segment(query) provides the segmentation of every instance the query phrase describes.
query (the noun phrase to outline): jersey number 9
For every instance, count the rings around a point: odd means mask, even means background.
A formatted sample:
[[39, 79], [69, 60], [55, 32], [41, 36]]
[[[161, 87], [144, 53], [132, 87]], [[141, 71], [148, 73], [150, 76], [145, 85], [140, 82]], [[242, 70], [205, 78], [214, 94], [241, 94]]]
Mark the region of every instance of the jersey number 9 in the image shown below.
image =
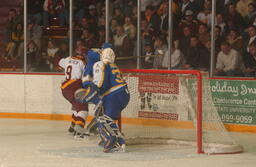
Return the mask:
[[68, 66], [66, 70], [66, 80], [70, 80], [71, 79], [72, 67], [73, 66]]

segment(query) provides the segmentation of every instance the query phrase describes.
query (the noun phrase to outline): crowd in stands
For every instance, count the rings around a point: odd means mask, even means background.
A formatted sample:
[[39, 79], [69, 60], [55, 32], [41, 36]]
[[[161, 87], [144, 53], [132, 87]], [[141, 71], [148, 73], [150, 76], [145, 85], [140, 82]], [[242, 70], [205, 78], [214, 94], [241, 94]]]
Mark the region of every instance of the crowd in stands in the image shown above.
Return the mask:
[[[173, 33], [168, 34], [168, 19], [169, 15], [168, 0], [141, 0], [141, 30], [142, 68], [166, 69], [170, 64], [172, 69], [198, 69], [208, 71], [210, 70], [211, 49], [212, 5], [212, 0], [172, 0], [172, 11]], [[252, 77], [256, 75], [256, 0], [218, 0], [216, 3], [216, 21], [214, 26], [215, 36], [215, 75], [228, 76], [248, 76]], [[59, 58], [68, 56], [68, 35], [67, 38], [57, 42], [53, 39], [47, 39], [47, 43], [43, 41], [43, 30], [52, 26], [49, 18], [54, 18], [59, 20], [58, 26], [68, 28], [69, 22], [69, 0], [28, 0], [27, 52], [28, 66], [32, 71], [38, 70], [55, 71], [55, 66], [56, 62]], [[137, 16], [137, 0], [110, 0], [110, 41], [114, 46], [115, 52], [120, 61], [129, 65], [136, 65], [136, 58]], [[104, 0], [73, 0], [74, 17], [73, 21], [74, 29], [74, 53], [94, 47], [100, 47], [105, 41], [105, 19], [106, 13]], [[6, 33], [9, 38], [8, 41], [7, 55], [11, 58], [19, 58], [23, 57], [23, 15], [21, 12], [11, 8], [6, 28]], [[173, 37], [171, 60], [169, 60], [168, 49], [168, 36], [170, 35]]]

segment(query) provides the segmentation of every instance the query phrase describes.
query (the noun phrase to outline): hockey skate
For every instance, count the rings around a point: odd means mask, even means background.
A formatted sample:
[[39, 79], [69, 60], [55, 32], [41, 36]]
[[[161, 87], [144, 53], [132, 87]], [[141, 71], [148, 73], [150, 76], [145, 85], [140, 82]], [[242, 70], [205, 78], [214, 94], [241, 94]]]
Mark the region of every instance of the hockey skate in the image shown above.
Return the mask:
[[117, 143], [111, 148], [104, 148], [103, 152], [106, 153], [121, 152], [126, 152], [126, 145], [125, 144], [119, 145], [121, 144]]
[[85, 129], [78, 125], [75, 125], [74, 129], [75, 130], [74, 137], [74, 138], [78, 140], [82, 139], [86, 139], [90, 136], [89, 132]]
[[86, 133], [79, 133], [75, 132], [74, 137], [74, 138], [78, 140], [83, 139], [87, 139], [90, 135]]
[[100, 136], [101, 140], [99, 141], [98, 146], [102, 147], [103, 149], [106, 143], [104, 140], [100, 134]]
[[74, 128], [75, 124], [71, 123], [71, 124], [68, 130], [68, 134], [73, 135], [75, 135], [75, 131]]
[[[123, 138], [118, 138], [117, 142], [116, 140], [108, 141], [104, 147], [104, 148], [103, 152], [107, 153], [118, 152], [126, 152], [126, 147], [125, 142]], [[113, 142], [116, 141], [115, 143]]]

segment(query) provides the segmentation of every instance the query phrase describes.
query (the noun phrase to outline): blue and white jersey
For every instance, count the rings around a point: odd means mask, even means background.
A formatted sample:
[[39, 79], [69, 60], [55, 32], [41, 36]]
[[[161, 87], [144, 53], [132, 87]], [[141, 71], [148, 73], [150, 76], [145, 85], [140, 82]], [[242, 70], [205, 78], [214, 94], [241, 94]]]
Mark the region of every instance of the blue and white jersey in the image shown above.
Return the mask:
[[99, 61], [95, 63], [93, 67], [93, 82], [99, 89], [100, 87], [100, 94], [104, 96], [105, 96], [114, 92], [118, 92], [126, 88], [127, 88], [127, 84], [124, 79], [118, 67], [114, 64], [110, 63], [106, 64], [102, 61]]
[[84, 70], [82, 78], [82, 84], [84, 88], [90, 85], [91, 83], [92, 85], [93, 77], [93, 66], [95, 62], [100, 61], [100, 54], [98, 52], [91, 50], [90, 49], [87, 53], [87, 64]]

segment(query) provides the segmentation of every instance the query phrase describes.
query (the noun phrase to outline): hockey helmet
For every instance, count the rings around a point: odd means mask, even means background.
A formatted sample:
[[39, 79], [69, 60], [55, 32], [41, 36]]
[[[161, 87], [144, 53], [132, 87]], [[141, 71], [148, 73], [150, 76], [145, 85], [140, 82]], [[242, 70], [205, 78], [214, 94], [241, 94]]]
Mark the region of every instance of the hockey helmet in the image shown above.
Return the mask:
[[115, 57], [116, 57], [114, 52], [111, 48], [107, 48], [103, 50], [101, 56], [101, 60], [105, 63], [114, 63], [115, 59]]
[[110, 43], [103, 43], [102, 48], [103, 49], [109, 48], [113, 49], [113, 45]]

